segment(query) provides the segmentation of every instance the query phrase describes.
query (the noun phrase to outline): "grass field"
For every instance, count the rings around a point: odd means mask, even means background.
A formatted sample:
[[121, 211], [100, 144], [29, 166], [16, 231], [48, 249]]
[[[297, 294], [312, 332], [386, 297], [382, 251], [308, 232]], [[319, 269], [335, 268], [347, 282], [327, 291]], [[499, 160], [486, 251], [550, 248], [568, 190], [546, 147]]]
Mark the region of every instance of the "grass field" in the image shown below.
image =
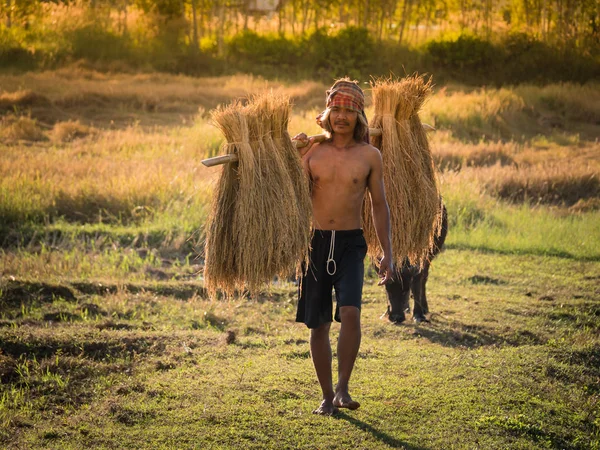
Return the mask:
[[363, 341], [350, 389], [363, 408], [329, 419], [309, 414], [319, 401], [319, 390], [310, 359], [307, 329], [294, 322], [296, 286], [282, 282], [256, 298], [215, 299], [207, 297], [201, 278], [203, 226], [217, 169], [205, 169], [199, 160], [219, 153], [222, 138], [209, 122], [208, 111], [219, 103], [260, 90], [276, 89], [291, 95], [296, 102], [289, 132], [318, 133], [314, 118], [321, 106], [326, 85], [310, 82], [293, 85], [244, 76], [204, 79], [155, 74], [116, 75], [64, 70], [0, 77], [0, 447], [13, 448], [334, 448], [481, 449], [530, 448], [600, 449], [600, 92], [599, 85], [522, 86], [476, 90], [455, 85], [439, 87], [423, 111], [423, 119], [438, 129], [430, 135], [450, 222], [446, 250], [435, 260], [428, 286], [432, 323], [393, 325], [379, 318], [385, 310], [385, 294], [371, 275], [366, 278], [363, 317]]

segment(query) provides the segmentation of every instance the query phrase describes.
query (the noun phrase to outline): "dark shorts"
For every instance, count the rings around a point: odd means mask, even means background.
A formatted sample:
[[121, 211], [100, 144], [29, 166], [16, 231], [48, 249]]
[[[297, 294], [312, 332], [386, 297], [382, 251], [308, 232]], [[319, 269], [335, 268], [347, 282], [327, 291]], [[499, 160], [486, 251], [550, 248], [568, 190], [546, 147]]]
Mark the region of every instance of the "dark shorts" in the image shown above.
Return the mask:
[[301, 281], [296, 321], [304, 323], [310, 328], [317, 328], [326, 323], [332, 322], [333, 310], [332, 291], [334, 287], [336, 295], [336, 302], [335, 321], [340, 321], [339, 310], [340, 306], [354, 306], [360, 309], [362, 293], [364, 270], [364, 261], [367, 251], [367, 246], [362, 230], [336, 230], [333, 251], [333, 262], [330, 258], [332, 231], [328, 230], [315, 230], [312, 240], [308, 271], [304, 269], [304, 274]]

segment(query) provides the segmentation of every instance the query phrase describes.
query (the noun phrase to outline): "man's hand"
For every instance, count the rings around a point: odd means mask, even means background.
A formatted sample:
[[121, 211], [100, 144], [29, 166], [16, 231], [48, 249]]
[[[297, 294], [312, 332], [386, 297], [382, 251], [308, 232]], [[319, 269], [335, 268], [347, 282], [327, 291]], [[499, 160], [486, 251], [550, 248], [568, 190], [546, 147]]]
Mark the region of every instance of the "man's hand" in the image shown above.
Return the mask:
[[378, 285], [382, 285], [387, 284], [393, 280], [394, 272], [394, 267], [393, 262], [390, 257], [384, 256], [380, 262], [379, 274], [380, 278]]
[[304, 144], [299, 148], [298, 149], [299, 152], [301, 157], [302, 157], [307, 154], [314, 144], [314, 138], [310, 138], [304, 133], [300, 133], [298, 134], [292, 138], [293, 142], [295, 140], [300, 142]]

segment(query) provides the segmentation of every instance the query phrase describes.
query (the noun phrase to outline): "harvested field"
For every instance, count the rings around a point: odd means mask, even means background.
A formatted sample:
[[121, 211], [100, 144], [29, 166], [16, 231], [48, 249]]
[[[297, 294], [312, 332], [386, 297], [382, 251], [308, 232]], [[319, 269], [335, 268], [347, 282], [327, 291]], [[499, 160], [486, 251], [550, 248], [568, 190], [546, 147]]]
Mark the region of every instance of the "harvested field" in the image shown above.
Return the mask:
[[[205, 79], [153, 74], [133, 75], [64, 70], [19, 76], [0, 75], [0, 347], [0, 448], [21, 448], [387, 448], [598, 449], [599, 353], [600, 209], [597, 86], [556, 85], [474, 90], [458, 86], [437, 87], [423, 107], [421, 119], [438, 129], [428, 135], [450, 224], [446, 248], [435, 260], [427, 283], [431, 323], [393, 325], [379, 318], [386, 308], [385, 294], [368, 265], [362, 313], [363, 339], [351, 387], [362, 408], [330, 419], [310, 414], [321, 398], [310, 359], [309, 336], [304, 326], [294, 323], [297, 285], [283, 278], [273, 282], [269, 293], [209, 297], [203, 276], [207, 218], [221, 168], [205, 169], [199, 161], [223, 152], [224, 137], [209, 122], [208, 112], [216, 105], [270, 89], [293, 98], [288, 132], [320, 132], [314, 120], [322, 105], [325, 85], [307, 82], [292, 86], [245, 76]], [[21, 127], [15, 136], [6, 131], [16, 122]], [[333, 343], [340, 329], [333, 324]]]

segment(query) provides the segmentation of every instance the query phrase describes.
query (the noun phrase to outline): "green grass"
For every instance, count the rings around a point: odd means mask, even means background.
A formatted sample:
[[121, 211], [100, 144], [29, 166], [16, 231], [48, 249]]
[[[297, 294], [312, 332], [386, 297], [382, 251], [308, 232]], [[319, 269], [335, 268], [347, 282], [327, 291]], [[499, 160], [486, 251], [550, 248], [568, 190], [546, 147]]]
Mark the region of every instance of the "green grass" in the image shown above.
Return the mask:
[[575, 259], [600, 261], [600, 227], [600, 213], [596, 211], [587, 213], [566, 215], [558, 211], [554, 211], [543, 208], [532, 208], [528, 206], [509, 206], [501, 204], [491, 210], [483, 210], [460, 205], [451, 218], [454, 225], [448, 238], [447, 245], [450, 248], [471, 249], [510, 254], [552, 255]]
[[[600, 392], [597, 286], [600, 264], [555, 257], [504, 255], [449, 249], [438, 257], [430, 278], [431, 324], [393, 325], [378, 318], [385, 309], [384, 292], [368, 278], [364, 296], [363, 341], [350, 388], [363, 407], [334, 418], [315, 417], [310, 412], [319, 402], [319, 391], [309, 355], [306, 328], [294, 322], [294, 287], [281, 284], [271, 295], [254, 299], [206, 300], [199, 284], [146, 282], [97, 288], [97, 282], [73, 279], [57, 285], [5, 279], [2, 284], [0, 419], [4, 425], [1, 437], [6, 448], [282, 448], [559, 448], [578, 449], [597, 448], [600, 444], [600, 418], [597, 403]], [[333, 326], [334, 342], [340, 327]]]

